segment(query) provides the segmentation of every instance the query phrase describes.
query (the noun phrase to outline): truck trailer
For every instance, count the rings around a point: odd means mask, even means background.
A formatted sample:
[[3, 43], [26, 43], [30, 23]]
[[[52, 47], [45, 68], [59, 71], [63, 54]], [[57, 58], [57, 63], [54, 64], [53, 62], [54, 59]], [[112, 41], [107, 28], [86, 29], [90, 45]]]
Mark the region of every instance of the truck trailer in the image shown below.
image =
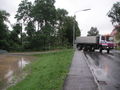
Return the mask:
[[95, 51], [93, 50], [99, 49], [99, 50], [102, 54], [102, 50], [107, 50], [107, 53], [109, 53], [112, 48], [113, 50], [114, 46], [113, 37], [108, 35], [99, 35], [97, 36], [92, 36], [78, 37], [76, 38], [75, 43], [78, 50], [91, 51]]

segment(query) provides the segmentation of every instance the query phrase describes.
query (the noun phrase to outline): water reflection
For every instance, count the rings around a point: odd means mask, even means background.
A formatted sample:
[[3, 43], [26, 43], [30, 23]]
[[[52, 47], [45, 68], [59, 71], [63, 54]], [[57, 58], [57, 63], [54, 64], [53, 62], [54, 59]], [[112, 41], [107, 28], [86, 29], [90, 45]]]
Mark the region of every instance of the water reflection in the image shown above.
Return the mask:
[[13, 83], [17, 80], [14, 79], [17, 79], [18, 76], [23, 76], [19, 74], [22, 74], [23, 68], [33, 60], [33, 57], [29, 56], [12, 56], [4, 55], [0, 55], [0, 90], [2, 90], [12, 84], [15, 84]]
[[101, 58], [102, 54], [98, 53], [87, 53], [87, 56], [91, 65], [93, 71], [98, 81], [108, 81], [108, 71], [109, 73], [108, 63], [106, 63], [104, 59], [106, 58]]
[[100, 68], [100, 67], [93, 68], [95, 75], [98, 81], [108, 81], [108, 68], [107, 64], [105, 65], [104, 66]]
[[7, 83], [10, 83], [12, 81], [13, 77], [13, 75], [14, 71], [12, 70], [8, 70], [8, 71], [5, 75], [4, 79], [7, 79]]
[[19, 68], [23, 69], [25, 66], [25, 65], [30, 63], [30, 62], [25, 60], [23, 56], [18, 62], [18, 64]]

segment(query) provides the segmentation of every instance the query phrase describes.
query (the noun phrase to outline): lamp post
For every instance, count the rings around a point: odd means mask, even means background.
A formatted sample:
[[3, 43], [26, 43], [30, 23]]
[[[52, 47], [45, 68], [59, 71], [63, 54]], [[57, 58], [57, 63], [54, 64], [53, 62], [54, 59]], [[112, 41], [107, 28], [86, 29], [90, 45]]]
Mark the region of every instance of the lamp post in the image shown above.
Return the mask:
[[75, 12], [74, 11], [74, 15], [73, 28], [73, 50], [75, 47], [75, 23], [76, 15], [75, 14], [79, 12], [86, 11], [92, 10], [90, 9], [82, 9], [84, 10], [79, 10]]

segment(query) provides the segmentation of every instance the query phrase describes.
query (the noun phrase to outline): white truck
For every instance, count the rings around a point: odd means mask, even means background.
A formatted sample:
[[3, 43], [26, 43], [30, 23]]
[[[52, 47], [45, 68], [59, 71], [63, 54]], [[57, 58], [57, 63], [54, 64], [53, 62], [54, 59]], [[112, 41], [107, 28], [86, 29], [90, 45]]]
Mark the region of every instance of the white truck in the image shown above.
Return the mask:
[[99, 50], [102, 54], [102, 50], [107, 50], [107, 53], [109, 53], [112, 48], [113, 50], [114, 46], [113, 37], [112, 37], [108, 35], [101, 35], [97, 36], [92, 36], [78, 37], [76, 38], [75, 43], [78, 50], [90, 51], [94, 51], [95, 49], [99, 49]]

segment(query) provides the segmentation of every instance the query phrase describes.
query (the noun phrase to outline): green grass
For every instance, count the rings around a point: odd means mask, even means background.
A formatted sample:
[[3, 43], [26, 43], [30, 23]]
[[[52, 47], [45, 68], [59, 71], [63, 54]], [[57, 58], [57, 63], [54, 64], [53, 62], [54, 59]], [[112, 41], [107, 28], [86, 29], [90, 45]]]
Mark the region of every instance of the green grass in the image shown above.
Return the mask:
[[9, 88], [7, 89], [10, 90], [62, 90], [63, 84], [67, 74], [69, 70], [69, 66], [70, 66], [73, 55], [73, 50], [63, 50], [65, 51], [61, 51], [52, 53], [43, 54], [39, 55], [35, 55], [37, 58], [37, 60], [27, 66], [25, 69], [30, 72], [26, 77], [25, 79], [18, 83], [16, 85]]
[[120, 50], [120, 47], [117, 47], [116, 50]]

